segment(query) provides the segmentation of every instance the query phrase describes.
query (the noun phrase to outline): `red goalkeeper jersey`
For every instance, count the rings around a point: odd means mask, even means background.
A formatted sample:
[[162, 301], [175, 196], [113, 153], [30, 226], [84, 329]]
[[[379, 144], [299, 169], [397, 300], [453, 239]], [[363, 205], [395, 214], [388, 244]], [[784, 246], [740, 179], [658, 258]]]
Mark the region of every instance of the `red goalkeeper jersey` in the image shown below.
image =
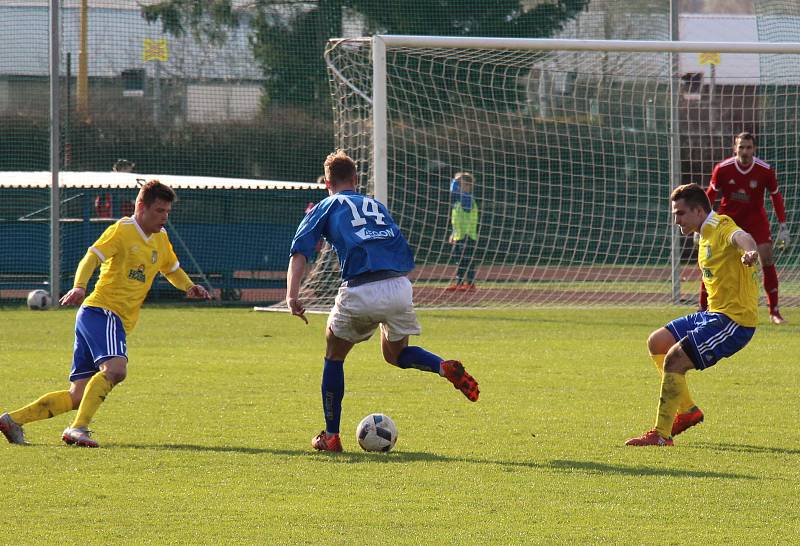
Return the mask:
[[765, 191], [769, 192], [778, 221], [783, 224], [786, 220], [785, 209], [783, 199], [778, 187], [775, 172], [770, 165], [758, 158], [754, 157], [750, 165], [743, 167], [734, 156], [717, 164], [712, 173], [710, 186], [707, 190], [707, 194], [712, 206], [718, 194], [722, 195], [721, 203], [718, 212], [731, 217], [739, 225], [745, 224], [750, 225], [761, 222], [767, 224], [767, 217], [764, 205], [764, 197]]

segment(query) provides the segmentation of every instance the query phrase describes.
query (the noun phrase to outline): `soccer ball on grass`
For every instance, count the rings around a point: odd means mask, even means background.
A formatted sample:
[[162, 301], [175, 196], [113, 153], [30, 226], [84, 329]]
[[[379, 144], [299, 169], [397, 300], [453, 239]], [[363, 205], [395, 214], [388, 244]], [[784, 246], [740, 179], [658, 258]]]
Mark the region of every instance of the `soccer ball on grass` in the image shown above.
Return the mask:
[[52, 300], [50, 295], [46, 290], [37, 289], [28, 293], [27, 298], [27, 304], [30, 309], [35, 310], [44, 310], [50, 307]]
[[393, 448], [397, 440], [398, 434], [397, 428], [392, 419], [383, 414], [378, 413], [374, 413], [365, 417], [358, 425], [356, 431], [357, 441], [363, 450], [373, 452], [388, 452]]

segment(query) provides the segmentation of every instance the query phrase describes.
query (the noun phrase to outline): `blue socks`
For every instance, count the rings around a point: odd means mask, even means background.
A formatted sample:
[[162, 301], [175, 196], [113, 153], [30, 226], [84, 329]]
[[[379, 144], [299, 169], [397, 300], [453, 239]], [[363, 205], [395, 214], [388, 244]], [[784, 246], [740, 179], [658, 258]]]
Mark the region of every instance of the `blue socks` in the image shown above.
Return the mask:
[[[338, 434], [340, 430], [341, 411], [345, 388], [344, 361], [325, 358], [322, 379], [321, 391], [324, 414], [326, 425], [326, 434]], [[442, 358], [416, 346], [408, 346], [401, 351], [398, 357], [397, 366], [404, 369], [413, 368], [428, 372], [440, 374], [440, 365]]]
[[324, 413], [326, 424], [326, 432], [329, 434], [338, 434], [340, 429], [340, 423], [342, 404], [345, 386], [343, 365], [345, 361], [333, 360], [325, 358], [321, 388]]
[[440, 365], [443, 360], [442, 358], [419, 347], [415, 346], [407, 346], [402, 350], [398, 356], [397, 366], [403, 369], [414, 368], [429, 372], [440, 373]]

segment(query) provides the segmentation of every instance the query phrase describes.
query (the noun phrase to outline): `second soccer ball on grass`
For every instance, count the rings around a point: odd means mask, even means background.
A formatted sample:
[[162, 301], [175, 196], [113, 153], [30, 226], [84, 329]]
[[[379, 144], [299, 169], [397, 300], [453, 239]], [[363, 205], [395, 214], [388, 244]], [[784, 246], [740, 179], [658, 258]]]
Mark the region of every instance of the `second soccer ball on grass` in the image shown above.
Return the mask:
[[27, 298], [27, 304], [30, 309], [35, 310], [44, 310], [50, 307], [52, 300], [50, 295], [46, 290], [38, 289], [28, 293]]

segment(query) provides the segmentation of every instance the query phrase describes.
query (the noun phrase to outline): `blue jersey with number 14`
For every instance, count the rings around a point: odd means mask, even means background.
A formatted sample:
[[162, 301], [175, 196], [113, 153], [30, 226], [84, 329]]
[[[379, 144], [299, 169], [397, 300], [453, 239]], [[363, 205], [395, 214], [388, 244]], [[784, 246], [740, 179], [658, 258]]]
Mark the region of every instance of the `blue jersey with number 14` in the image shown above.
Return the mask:
[[349, 280], [361, 274], [388, 270], [403, 273], [410, 271], [414, 268], [413, 254], [405, 238], [383, 204], [362, 194], [347, 190], [328, 197], [316, 205], [305, 217], [299, 226], [293, 240], [289, 256], [301, 252], [308, 260], [313, 256], [316, 244], [322, 236], [334, 247], [339, 260], [342, 279]]

